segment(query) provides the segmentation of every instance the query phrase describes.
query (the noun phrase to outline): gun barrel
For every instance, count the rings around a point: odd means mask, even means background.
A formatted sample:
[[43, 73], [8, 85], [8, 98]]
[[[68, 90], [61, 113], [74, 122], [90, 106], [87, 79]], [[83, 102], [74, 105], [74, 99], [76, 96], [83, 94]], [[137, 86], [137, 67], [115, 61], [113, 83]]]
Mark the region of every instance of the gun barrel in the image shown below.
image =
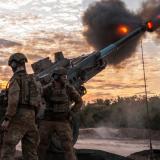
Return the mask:
[[144, 24], [135, 30], [130, 33], [126, 36], [122, 38], [116, 42], [108, 46], [101, 50], [100, 51], [100, 58], [98, 59], [103, 59], [113, 52], [117, 50], [119, 50], [120, 46], [121, 47], [127, 42], [134, 38], [135, 38], [140, 35], [144, 33], [145, 31], [152, 32], [156, 30], [160, 27], [160, 15], [158, 16], [157, 17], [153, 19], [148, 21]]
[[101, 54], [100, 59], [106, 58], [105, 57], [107, 56], [111, 53], [117, 50], [119, 50], [120, 47], [130, 40], [143, 33], [145, 30], [144, 26], [138, 28], [137, 29], [130, 33], [126, 36], [122, 38], [116, 42], [108, 46], [101, 50], [100, 51], [100, 56]]

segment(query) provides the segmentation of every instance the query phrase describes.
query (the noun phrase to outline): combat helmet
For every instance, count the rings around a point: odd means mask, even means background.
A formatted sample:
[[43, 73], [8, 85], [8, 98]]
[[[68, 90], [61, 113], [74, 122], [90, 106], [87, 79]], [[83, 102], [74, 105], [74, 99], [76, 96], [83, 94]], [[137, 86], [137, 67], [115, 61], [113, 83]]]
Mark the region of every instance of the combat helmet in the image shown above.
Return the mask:
[[28, 62], [27, 57], [22, 53], [15, 53], [11, 55], [8, 61], [8, 62], [9, 67], [14, 60], [16, 63], [23, 64], [27, 62]]

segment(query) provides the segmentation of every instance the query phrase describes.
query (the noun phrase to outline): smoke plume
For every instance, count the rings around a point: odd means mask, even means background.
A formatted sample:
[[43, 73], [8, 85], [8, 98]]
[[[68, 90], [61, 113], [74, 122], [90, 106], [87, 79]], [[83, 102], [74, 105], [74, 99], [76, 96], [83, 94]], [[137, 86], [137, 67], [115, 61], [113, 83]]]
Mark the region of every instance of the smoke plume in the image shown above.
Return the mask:
[[142, 8], [140, 14], [145, 20], [148, 19], [154, 18], [156, 16], [160, 14], [160, 0], [149, 0], [147, 1], [142, 3]]
[[[151, 4], [155, 1], [160, 3], [160, 0], [154, 0], [149, 1], [149, 5], [148, 2], [144, 3], [142, 8], [140, 12], [136, 14], [127, 9], [123, 1], [117, 0], [102, 0], [97, 2], [96, 2], [89, 6], [89, 7], [85, 12], [83, 16], [84, 33], [83, 33], [87, 40], [89, 44], [93, 46], [95, 49], [99, 50], [118, 40], [124, 36], [125, 36], [125, 34], [121, 34], [117, 32], [118, 27], [122, 26], [127, 26], [130, 33], [132, 31], [141, 25], [144, 21], [144, 19], [152, 17], [156, 15], [159, 10], [158, 9], [157, 5], [155, 4], [150, 7], [150, 5]], [[108, 60], [109, 64], [116, 65], [133, 55], [134, 52], [135, 54], [136, 47], [139, 42], [141, 35], [130, 41], [115, 54], [109, 55]], [[148, 11], [149, 9], [150, 13], [146, 11]]]

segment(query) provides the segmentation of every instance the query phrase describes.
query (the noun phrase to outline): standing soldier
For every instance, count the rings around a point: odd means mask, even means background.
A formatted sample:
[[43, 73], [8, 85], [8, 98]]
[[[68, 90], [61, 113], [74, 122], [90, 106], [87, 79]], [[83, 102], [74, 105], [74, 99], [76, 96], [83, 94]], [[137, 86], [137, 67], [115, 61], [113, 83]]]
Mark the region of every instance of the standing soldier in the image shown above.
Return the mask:
[[[44, 94], [44, 98], [47, 104], [46, 107], [44, 114], [44, 119], [40, 124], [40, 129], [39, 127], [41, 141], [40, 142], [38, 153], [40, 160], [45, 160], [47, 156], [47, 150], [49, 146], [51, 139], [51, 137], [57, 137], [60, 141], [61, 146], [64, 152], [65, 160], [76, 160], [76, 156], [74, 152], [72, 140], [72, 132], [69, 120], [71, 112], [75, 113], [79, 111], [81, 107], [82, 103], [82, 100], [75, 88], [65, 82], [67, 82], [67, 71], [63, 68], [59, 68], [54, 71], [54, 72], [52, 76], [53, 77], [53, 81], [51, 83], [44, 87], [43, 94]], [[74, 106], [70, 109], [69, 105], [70, 106], [71, 102], [74, 102]]]
[[16, 145], [21, 141], [22, 143], [22, 152], [23, 160], [38, 160], [37, 152], [37, 148], [39, 143], [39, 135], [37, 127], [35, 121], [36, 112], [37, 112], [40, 102], [40, 91], [32, 75], [27, 74], [25, 64], [26, 61], [27, 63], [27, 59], [25, 55], [21, 53], [16, 53], [12, 55], [11, 55], [9, 59], [8, 64], [12, 69], [13, 73], [14, 73], [9, 83], [8, 94], [8, 104], [3, 122], [2, 121], [1, 127], [4, 132], [3, 144], [2, 147], [1, 156], [1, 160], [13, 160], [14, 158]]

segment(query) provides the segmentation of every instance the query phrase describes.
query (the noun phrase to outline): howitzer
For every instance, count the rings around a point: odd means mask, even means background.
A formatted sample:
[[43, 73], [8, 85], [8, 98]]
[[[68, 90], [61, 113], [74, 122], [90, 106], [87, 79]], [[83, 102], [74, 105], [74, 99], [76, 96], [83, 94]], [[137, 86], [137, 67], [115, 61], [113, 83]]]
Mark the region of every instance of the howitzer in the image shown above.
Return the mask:
[[86, 90], [84, 86], [83, 86], [85, 82], [86, 82], [100, 72], [106, 67], [107, 63], [107, 59], [108, 55], [115, 53], [117, 51], [128, 42], [147, 31], [151, 32], [157, 29], [160, 25], [160, 20], [159, 16], [152, 20], [151, 20], [140, 26], [136, 29], [127, 35], [123, 37], [123, 38], [99, 51], [91, 53], [91, 54], [81, 56], [76, 58], [70, 59], [64, 58], [63, 54], [64, 53], [60, 52], [55, 53], [55, 61], [54, 63], [48, 58], [43, 59], [31, 65], [38, 80], [39, 80], [43, 83], [48, 83], [48, 81], [50, 81], [52, 73], [56, 67], [64, 67], [67, 69], [69, 82], [70, 83], [75, 87], [82, 96], [86, 93]]
[[[108, 55], [112, 54], [118, 51], [121, 47], [126, 45], [128, 41], [130, 41], [140, 35], [146, 32], [146, 31], [151, 32], [157, 29], [160, 25], [160, 18], [156, 16], [156, 18], [152, 20], [147, 22], [125, 36], [116, 42], [108, 46], [101, 50], [87, 55], [83, 55], [79, 57], [70, 59], [68, 59], [64, 57], [62, 52], [59, 52], [55, 53], [55, 61], [54, 63], [48, 58], [43, 59], [33, 64], [32, 65], [37, 80], [41, 81], [42, 84], [46, 84], [50, 82], [53, 73], [55, 68], [61, 67], [65, 67], [67, 70], [69, 83], [73, 85], [77, 90], [80, 94], [82, 96], [87, 93], [86, 92], [86, 88], [82, 85], [86, 82], [104, 69], [107, 65], [107, 63]], [[76, 142], [78, 135], [79, 126], [79, 122], [77, 123], [75, 117], [75, 123], [71, 124], [73, 125], [73, 133], [74, 143]], [[51, 159], [55, 156], [56, 148], [59, 148], [57, 139], [51, 142], [51, 151], [55, 152], [53, 157], [51, 154]], [[90, 159], [89, 156], [88, 159]]]

